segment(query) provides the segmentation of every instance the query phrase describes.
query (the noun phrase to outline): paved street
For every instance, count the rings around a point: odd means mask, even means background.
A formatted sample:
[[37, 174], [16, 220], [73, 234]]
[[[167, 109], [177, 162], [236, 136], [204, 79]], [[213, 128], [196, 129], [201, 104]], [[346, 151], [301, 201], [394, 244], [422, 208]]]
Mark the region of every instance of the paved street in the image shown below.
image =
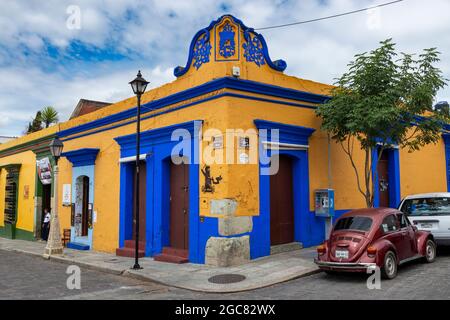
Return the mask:
[[366, 285], [366, 276], [354, 274], [331, 276], [321, 273], [269, 287], [247, 292], [228, 294], [208, 294], [173, 288], [149, 282], [144, 282], [129, 278], [81, 268], [81, 290], [69, 290], [66, 286], [67, 274], [65, 273], [68, 265], [52, 261], [45, 260], [39, 257], [0, 250], [0, 272], [3, 276], [0, 283], [0, 299], [450, 299], [450, 248], [441, 249], [437, 261], [431, 265], [419, 262], [410, 263], [400, 268], [398, 277], [391, 281], [383, 281], [381, 290], [367, 290]]

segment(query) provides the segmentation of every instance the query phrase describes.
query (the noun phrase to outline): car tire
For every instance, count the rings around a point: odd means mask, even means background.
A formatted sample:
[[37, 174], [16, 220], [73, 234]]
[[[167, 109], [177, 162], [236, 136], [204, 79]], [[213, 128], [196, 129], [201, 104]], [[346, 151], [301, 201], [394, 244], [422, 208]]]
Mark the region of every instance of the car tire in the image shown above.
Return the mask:
[[425, 255], [424, 257], [426, 262], [428, 263], [432, 263], [435, 261], [436, 257], [436, 245], [434, 241], [430, 239], [428, 239], [426, 243], [425, 250]]
[[398, 268], [396, 255], [392, 251], [388, 251], [385, 255], [384, 257], [384, 261], [383, 265], [381, 269], [383, 278], [386, 279], [392, 279], [396, 277]]

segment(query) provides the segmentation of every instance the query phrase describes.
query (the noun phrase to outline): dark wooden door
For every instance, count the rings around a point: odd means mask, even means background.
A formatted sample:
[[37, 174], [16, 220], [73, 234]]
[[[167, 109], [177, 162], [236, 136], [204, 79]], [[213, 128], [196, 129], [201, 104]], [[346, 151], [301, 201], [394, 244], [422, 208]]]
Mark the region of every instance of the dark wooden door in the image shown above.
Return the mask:
[[180, 164], [178, 165], [171, 163], [170, 178], [170, 246], [179, 249], [188, 249], [189, 241], [189, 170], [188, 172], [189, 166], [186, 164]]
[[82, 188], [82, 194], [83, 198], [82, 203], [82, 236], [87, 236], [88, 234], [88, 229], [89, 209], [89, 178], [86, 176], [83, 177]]
[[[139, 241], [145, 241], [146, 237], [146, 182], [147, 178], [146, 171], [146, 161], [140, 161], [139, 166]], [[136, 210], [135, 205], [136, 201], [135, 182], [136, 175], [134, 169], [133, 186], [133, 222], [132, 237], [134, 241], [136, 238], [136, 223], [135, 225], [136, 217]]]
[[388, 158], [388, 153], [387, 151], [383, 151], [383, 152], [377, 166], [378, 176], [379, 199], [379, 206], [382, 207], [389, 207], [389, 183], [388, 169], [389, 165]]
[[294, 241], [294, 217], [293, 194], [293, 186], [292, 163], [291, 158], [284, 156], [279, 156], [279, 168], [278, 173], [270, 176], [270, 229], [271, 245], [275, 245], [289, 243]]
[[45, 216], [45, 209], [48, 209], [49, 212], [52, 212], [51, 203], [51, 184], [46, 184], [48, 185], [42, 185], [42, 202], [41, 219], [41, 223], [39, 226], [39, 230], [41, 230], [41, 236], [42, 238], [42, 233], [41, 226], [44, 220]]

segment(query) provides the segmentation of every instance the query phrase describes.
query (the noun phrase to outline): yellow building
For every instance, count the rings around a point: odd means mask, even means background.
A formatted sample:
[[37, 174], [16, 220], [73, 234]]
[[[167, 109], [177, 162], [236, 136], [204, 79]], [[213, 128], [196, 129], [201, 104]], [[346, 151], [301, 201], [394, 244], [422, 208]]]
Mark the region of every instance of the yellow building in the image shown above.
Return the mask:
[[[234, 17], [225, 15], [194, 35], [190, 46], [186, 66], [175, 68], [176, 81], [146, 92], [142, 97], [140, 172], [140, 254], [164, 261], [206, 263], [220, 265], [240, 263], [247, 259], [269, 255], [274, 246], [299, 242], [305, 247], [320, 244], [324, 240], [326, 217], [316, 214], [314, 190], [333, 188], [335, 217], [352, 208], [365, 206], [364, 200], [358, 192], [350, 163], [338, 144], [328, 141], [326, 132], [320, 130], [321, 123], [315, 114], [315, 107], [326, 100], [331, 86], [286, 75], [286, 63], [282, 60], [272, 61], [263, 37]], [[133, 219], [136, 124], [136, 98], [133, 97], [60, 124], [57, 135], [64, 143], [64, 154], [60, 161], [59, 208], [62, 228], [71, 228], [71, 248], [89, 249], [133, 256], [134, 225]], [[444, 140], [412, 154], [394, 147], [386, 152], [380, 177], [386, 187], [376, 194], [376, 205], [395, 206], [405, 194], [447, 190], [446, 148]], [[0, 158], [0, 165], [34, 161], [22, 152], [18, 158]], [[433, 170], [425, 170], [427, 163], [433, 163]]]

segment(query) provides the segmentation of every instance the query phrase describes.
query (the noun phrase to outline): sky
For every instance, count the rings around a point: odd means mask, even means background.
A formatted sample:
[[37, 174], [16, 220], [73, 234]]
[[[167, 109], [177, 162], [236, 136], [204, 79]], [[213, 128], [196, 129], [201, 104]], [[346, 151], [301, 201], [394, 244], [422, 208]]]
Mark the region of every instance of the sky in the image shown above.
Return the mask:
[[[257, 28], [322, 17], [384, 3], [389, 0], [229, 0], [225, 1], [201, 0], [45, 0], [0, 0], [0, 136], [20, 136], [38, 110], [50, 105], [56, 108], [62, 121], [67, 120], [80, 98], [111, 102], [117, 102], [132, 95], [128, 82], [134, 78], [139, 68], [150, 83], [149, 89], [174, 80], [173, 69], [186, 63], [189, 45], [195, 33], [223, 14], [232, 14], [249, 27]], [[267, 43], [272, 60], [282, 59], [287, 62], [286, 74], [331, 84], [343, 73], [355, 54], [375, 49], [382, 40], [392, 37], [399, 51], [419, 54], [423, 48], [437, 47], [442, 54], [439, 65], [446, 78], [450, 78], [450, 18], [450, 0], [403, 0], [405, 1], [375, 10], [313, 23], [260, 31]], [[450, 86], [438, 92], [437, 101], [450, 100]]]

